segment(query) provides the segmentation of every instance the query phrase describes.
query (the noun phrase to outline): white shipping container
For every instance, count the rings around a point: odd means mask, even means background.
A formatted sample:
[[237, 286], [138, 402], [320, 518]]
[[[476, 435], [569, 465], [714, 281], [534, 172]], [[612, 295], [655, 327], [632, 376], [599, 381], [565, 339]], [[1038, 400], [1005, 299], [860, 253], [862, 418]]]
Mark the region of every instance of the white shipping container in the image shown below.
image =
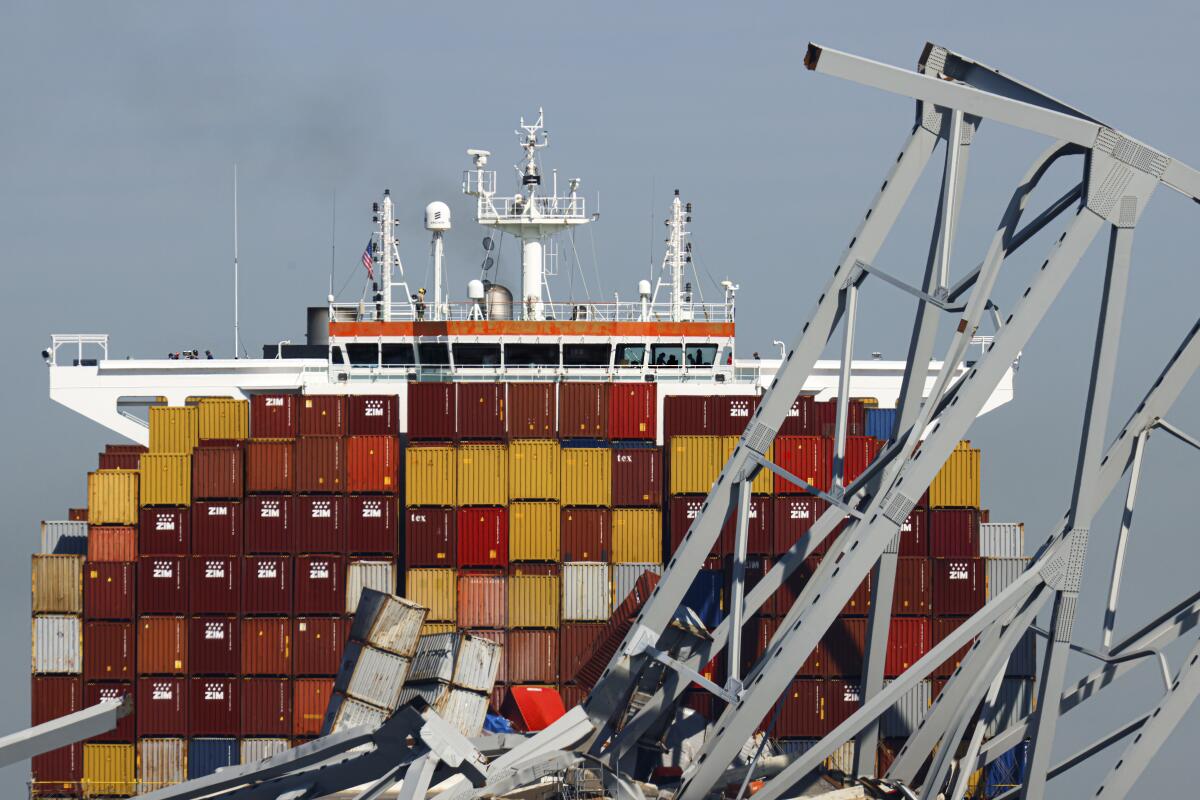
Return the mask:
[[396, 589], [396, 569], [394, 563], [388, 560], [360, 560], [349, 563], [346, 584], [347, 588], [346, 613], [355, 614], [362, 590], [368, 588], [386, 594], [393, 594]]
[[466, 737], [476, 737], [481, 735], [490, 701], [489, 695], [472, 691], [457, 687], [451, 687], [435, 709], [442, 718]]
[[[932, 688], [930, 680], [923, 680], [899, 698], [895, 705], [888, 709], [881, 718], [880, 734], [884, 737], [906, 738], [919, 727], [932, 702]], [[891, 684], [893, 680], [884, 680], [885, 687]]]
[[612, 584], [613, 588], [612, 593], [611, 607], [613, 611], [621, 604], [632, 590], [638, 579], [647, 571], [661, 576], [663, 572], [663, 565], [655, 563], [632, 563], [628, 564], [616, 564], [611, 567]]
[[88, 522], [84, 521], [42, 521], [40, 554], [60, 554], [85, 555], [87, 551]]
[[469, 690], [490, 693], [494, 687], [499, 669], [504, 657], [503, 647], [495, 641], [481, 637], [463, 634], [460, 640], [451, 681], [454, 686]]
[[365, 642], [376, 648], [409, 658], [413, 657], [417, 647], [420, 631], [428, 613], [426, 609], [415, 602], [369, 588], [362, 590], [350, 636], [354, 639]]
[[995, 712], [992, 719], [985, 728], [985, 738], [990, 738], [1015, 724], [1034, 711], [1036, 701], [1035, 682], [1030, 679], [1006, 678], [1001, 681], [1001, 687], [995, 706]]
[[390, 712], [353, 699], [336, 693], [332, 696], [323, 727], [323, 735], [361, 726], [378, 726], [386, 720]]
[[82, 618], [75, 615], [42, 615], [34, 618], [32, 624], [32, 672], [36, 674], [80, 674], [82, 666]]
[[591, 562], [569, 562], [562, 565], [561, 579], [563, 596], [562, 603], [562, 619], [568, 621], [607, 621], [611, 613], [611, 592], [610, 569], [608, 564]]
[[1021, 558], [1025, 556], [1024, 547], [1024, 534], [1023, 523], [1009, 522], [996, 522], [994, 523], [982, 523], [980, 527], [980, 556], [986, 558]]
[[284, 752], [291, 747], [287, 738], [246, 738], [241, 740], [240, 747], [240, 763], [244, 765], [261, 761]]
[[1017, 580], [1028, 566], [1030, 559], [1022, 557], [1020, 558], [988, 558], [985, 562], [987, 585], [987, 598], [991, 600]]
[[827, 769], [832, 770], [839, 771], [848, 775], [855, 775], [854, 760], [856, 748], [855, 742], [852, 740], [842, 744], [827, 757], [824, 762]]
[[400, 690], [408, 677], [410, 660], [354, 641], [346, 645], [341, 665], [334, 689], [350, 697], [388, 711], [396, 709]]
[[179, 738], [145, 738], [138, 741], [138, 794], [146, 794], [161, 788], [183, 782], [187, 779], [186, 766], [186, 740]]

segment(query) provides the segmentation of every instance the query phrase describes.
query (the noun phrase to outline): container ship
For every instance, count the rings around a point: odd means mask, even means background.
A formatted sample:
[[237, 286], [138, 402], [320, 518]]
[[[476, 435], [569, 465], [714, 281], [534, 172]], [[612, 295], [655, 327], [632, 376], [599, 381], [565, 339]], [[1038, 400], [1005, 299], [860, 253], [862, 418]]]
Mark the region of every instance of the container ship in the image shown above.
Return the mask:
[[[504, 661], [489, 705], [521, 728], [521, 687], [554, 690], [570, 708], [588, 691], [579, 669], [610, 616], [645, 572], [661, 573], [782, 361], [738, 354], [735, 337], [736, 283], [723, 281], [719, 302], [704, 302], [692, 286], [691, 206], [674, 193], [660, 275], [638, 283], [636, 301], [556, 301], [550, 296], [562, 239], [592, 221], [577, 178], [560, 194], [557, 173], [544, 177], [539, 152], [547, 143], [540, 117], [520, 126], [519, 189], [502, 197], [486, 150], [472, 150], [462, 189], [475, 201], [475, 221], [486, 229], [482, 276], [468, 283], [465, 303], [449, 299], [441, 242], [450, 225], [449, 206], [435, 201], [424, 210], [433, 252], [434, 291], [411, 291], [401, 263], [394, 200], [388, 191], [372, 206], [373, 234], [363, 257], [367, 287], [360, 301], [308, 308], [306, 344], [266, 345], [261, 358], [123, 358], [110, 353], [104, 335], [55, 335], [47, 352], [51, 398], [122, 437], [79, 471], [87, 505], [45, 521], [32, 563], [32, 723], [41, 723], [111, 697], [132, 696], [136, 710], [109, 733], [32, 759], [30, 794], [39, 797], [131, 796], [274, 754], [320, 734], [352, 616], [364, 587], [401, 595], [429, 609], [423, 633], [465, 631], [503, 644]], [[904, 526], [885, 674], [894, 678], [1022, 572], [1025, 555], [1020, 524], [991, 521], [981, 503], [981, 450], [962, 442]], [[828, 504], [808, 489], [835, 490], [861, 473], [892, 435], [904, 363], [876, 358], [851, 363], [846, 451], [834, 454], [835, 397], [844, 389], [840, 362], [819, 361], [775, 442], [772, 458], [809, 487], [763, 471], [753, 484], [746, 568], [749, 583], [804, 534]], [[782, 752], [800, 752], [847, 717], [857, 706], [871, 590], [867, 580], [796, 678], [770, 735]], [[724, 617], [733, 552], [732, 519], [684, 602], [710, 627]], [[883, 719], [878, 757], [882, 770], [957, 665], [952, 658]], [[742, 655], [752, 664], [820, 560], [819, 553], [748, 624]], [[1028, 641], [1011, 660], [1000, 699], [1014, 721], [1031, 710], [1035, 651]], [[520, 293], [486, 279], [508, 238], [520, 249]], [[722, 702], [698, 686], [687, 693], [686, 706], [711, 720]], [[1012, 369], [984, 410], [1012, 399]], [[718, 658], [703, 673], [721, 685], [725, 666]], [[852, 749], [829, 763], [849, 772]]]

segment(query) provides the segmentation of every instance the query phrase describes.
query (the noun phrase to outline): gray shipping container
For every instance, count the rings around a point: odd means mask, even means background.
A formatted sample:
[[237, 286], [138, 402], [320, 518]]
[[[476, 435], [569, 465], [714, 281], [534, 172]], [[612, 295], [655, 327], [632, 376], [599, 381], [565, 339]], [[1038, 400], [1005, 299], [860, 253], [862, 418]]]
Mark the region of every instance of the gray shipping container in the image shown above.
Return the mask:
[[40, 554], [59, 554], [82, 555], [86, 554], [87, 548], [88, 525], [87, 521], [42, 521]]
[[1036, 688], [1033, 679], [1005, 678], [1002, 682], [996, 705], [996, 712], [992, 721], [985, 727], [985, 738], [990, 738], [1015, 724], [1033, 712], [1036, 702]]
[[82, 626], [81, 617], [74, 615], [45, 615], [36, 617], [32, 620], [32, 672], [36, 674], [80, 674], [82, 666]]
[[400, 690], [407, 679], [410, 665], [409, 659], [356, 642], [351, 642], [346, 645], [334, 690], [376, 707], [390, 711], [396, 708]]
[[366, 725], [377, 726], [385, 721], [390, 712], [380, 709], [345, 696], [336, 692], [331, 698], [323, 725], [323, 735], [347, 729]]
[[1017, 580], [1028, 566], [1030, 559], [1023, 557], [1019, 558], [988, 558], [985, 562], [985, 567], [987, 583], [987, 598], [991, 600]]
[[609, 565], [604, 563], [586, 562], [569, 562], [563, 564], [561, 572], [563, 597], [562, 602], [562, 618], [566, 621], [607, 621], [611, 614], [611, 586]]
[[139, 740], [137, 747], [139, 768], [138, 773], [138, 794], [144, 794], [187, 780], [186, 761], [187, 744], [184, 738], [146, 738]]
[[411, 659], [416, 651], [421, 628], [427, 616], [427, 609], [412, 601], [378, 591], [369, 587], [362, 590], [350, 637], [365, 642], [378, 649], [387, 651]]
[[393, 562], [385, 560], [359, 560], [350, 562], [347, 571], [346, 588], [347, 586], [346, 613], [355, 614], [362, 590], [368, 588], [386, 594], [393, 594], [396, 590], [396, 569]]
[[246, 738], [241, 740], [240, 749], [240, 763], [244, 765], [260, 761], [282, 753], [290, 748], [289, 740], [285, 738]]
[[400, 706], [405, 705], [417, 697], [421, 697], [447, 722], [469, 738], [481, 735], [484, 721], [490, 701], [489, 695], [460, 688], [441, 683], [408, 684], [401, 693]]
[[[881, 718], [880, 734], [885, 738], [900, 737], [906, 738], [915, 731], [930, 707], [932, 700], [932, 689], [930, 680], [922, 680], [909, 691], [900, 697], [896, 704], [886, 711]], [[884, 686], [891, 684], [893, 680], [884, 680]]]
[[456, 651], [459, 637], [459, 633], [443, 633], [421, 636], [414, 654], [408, 678], [414, 683], [434, 682], [449, 683], [453, 676]]
[[648, 571], [661, 576], [663, 571], [663, 565], [655, 563], [631, 563], [629, 564], [616, 564], [611, 567], [612, 591], [611, 609], [615, 610], [625, 599], [633, 588], [637, 580], [644, 572]]
[[980, 527], [980, 556], [986, 558], [1020, 558], [1025, 556], [1023, 523], [1009, 522], [996, 522], [994, 523], [982, 523]]
[[812, 738], [800, 738], [798, 739], [781, 739], [776, 742], [781, 755], [802, 755], [816, 745], [819, 740]]
[[503, 648], [495, 641], [461, 633], [430, 634], [421, 637], [410, 673], [410, 679], [414, 682], [434, 682], [449, 683], [469, 690], [490, 692], [494, 685], [503, 657]]

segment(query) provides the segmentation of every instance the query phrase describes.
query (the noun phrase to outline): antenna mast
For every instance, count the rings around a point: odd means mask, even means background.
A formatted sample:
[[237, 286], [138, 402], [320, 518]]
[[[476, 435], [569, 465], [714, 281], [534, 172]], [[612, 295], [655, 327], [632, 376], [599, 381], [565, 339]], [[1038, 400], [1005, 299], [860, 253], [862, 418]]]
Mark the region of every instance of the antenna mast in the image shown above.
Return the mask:
[[238, 249], [238, 170], [236, 161], [233, 167], [233, 256], [234, 290], [234, 358], [239, 359], [241, 350], [240, 343], [239, 318], [239, 272]]
[[691, 319], [692, 315], [690, 290], [686, 282], [686, 267], [692, 261], [691, 252], [691, 244], [686, 240], [690, 234], [686, 227], [691, 220], [692, 203], [683, 203], [676, 188], [671, 204], [670, 215], [664, 224], [668, 227], [667, 245], [655, 291], [655, 301], [659, 290], [664, 286], [669, 290], [670, 315], [671, 321], [685, 321]]

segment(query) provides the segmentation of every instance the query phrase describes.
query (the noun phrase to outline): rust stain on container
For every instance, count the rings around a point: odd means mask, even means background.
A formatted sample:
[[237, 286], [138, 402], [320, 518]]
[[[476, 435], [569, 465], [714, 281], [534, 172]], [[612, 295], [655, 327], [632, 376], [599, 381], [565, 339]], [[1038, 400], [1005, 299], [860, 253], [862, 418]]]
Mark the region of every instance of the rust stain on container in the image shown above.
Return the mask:
[[353, 554], [384, 554], [393, 555], [397, 553], [399, 545], [396, 510], [397, 502], [395, 497], [352, 495], [347, 498], [346, 545], [346, 552]]
[[292, 533], [292, 552], [296, 554], [338, 554], [344, 552], [345, 496], [324, 494], [320, 495], [300, 495], [295, 498], [295, 515]]
[[201, 447], [192, 454], [192, 494], [195, 499], [215, 500], [220, 499], [232, 500], [240, 498], [244, 493], [244, 450], [240, 447]]
[[318, 436], [341, 437], [347, 434], [347, 414], [346, 397], [341, 395], [305, 395], [299, 399], [299, 433], [301, 437], [314, 437]]
[[458, 576], [457, 597], [458, 624], [459, 628], [482, 628], [501, 629], [506, 627], [508, 599], [507, 577], [501, 574], [464, 572]]
[[513, 439], [554, 439], [557, 434], [556, 393], [554, 383], [511, 383], [507, 385], [508, 399], [508, 434]]
[[83, 678], [88, 681], [126, 681], [134, 679], [136, 666], [134, 659], [135, 647], [135, 638], [133, 622], [92, 621], [84, 624], [84, 651]]
[[508, 508], [474, 507], [458, 508], [456, 519], [456, 533], [457, 537], [456, 556], [459, 567], [507, 567], [509, 549]]
[[348, 399], [347, 412], [347, 434], [352, 435], [396, 435], [400, 432], [398, 417], [399, 401], [397, 395], [350, 395]]
[[188, 612], [187, 556], [155, 555], [157, 556], [139, 556], [137, 580], [138, 589], [137, 594], [139, 614], [184, 614]]
[[218, 617], [193, 617], [189, 622], [188, 654], [189, 672], [194, 675], [236, 675], [240, 673], [241, 664], [240, 651], [240, 632], [238, 620], [233, 616]]
[[657, 383], [615, 383], [609, 387], [609, 427], [608, 438], [615, 440], [654, 440], [657, 435]]
[[127, 562], [136, 560], [137, 548], [137, 528], [133, 526], [91, 526], [88, 533], [87, 552], [87, 560], [93, 562], [123, 561]]
[[560, 532], [562, 545], [561, 558], [562, 562], [577, 561], [590, 561], [607, 562], [611, 558], [612, 540], [611, 511], [606, 508], [563, 508], [561, 518]]
[[138, 621], [137, 660], [137, 670], [139, 675], [162, 675], [183, 674], [187, 673], [187, 648], [188, 636], [185, 617], [143, 617]]
[[561, 438], [589, 438], [608, 439], [609, 383], [582, 383], [570, 382], [559, 384], [559, 430]]
[[509, 632], [505, 652], [506, 675], [511, 683], [540, 683], [553, 684], [559, 681], [558, 664], [558, 632], [553, 630], [515, 630]]
[[123, 470], [100, 470], [88, 474], [88, 511], [89, 523], [97, 525], [136, 525], [138, 520], [139, 491], [138, 487], [139, 473]]
[[611, 500], [615, 507], [661, 507], [663, 477], [662, 452], [656, 448], [626, 448], [614, 447], [611, 451], [611, 469], [612, 481]]
[[242, 502], [224, 501], [196, 501], [191, 508], [191, 543], [192, 553], [196, 555], [241, 555], [243, 548], [243, 506]]
[[501, 383], [456, 383], [457, 427], [458, 436], [463, 439], [504, 439], [507, 431], [505, 392], [505, 385]]
[[294, 438], [297, 434], [297, 396], [281, 394], [261, 394], [252, 396], [250, 412], [250, 436], [262, 439], [279, 439]]
[[288, 678], [244, 678], [241, 686], [242, 704], [242, 734], [246, 736], [290, 736], [292, 728], [291, 686]]
[[242, 584], [243, 612], [248, 615], [290, 615], [292, 610], [292, 569], [291, 558], [286, 556], [247, 556], [242, 559]]
[[333, 691], [333, 678], [299, 678], [293, 681], [293, 726], [292, 735], [296, 737], [319, 736], [322, 731], [322, 725], [326, 709]]
[[83, 612], [86, 619], [129, 620], [134, 619], [136, 593], [135, 566], [134, 562], [95, 562], [85, 564], [83, 571]]
[[237, 614], [241, 611], [240, 581], [238, 556], [196, 556], [190, 558], [188, 584], [191, 594], [189, 611], [193, 614]]
[[302, 555], [295, 558], [295, 587], [294, 610], [295, 614], [315, 615], [334, 614], [343, 613], [345, 598], [344, 591], [344, 557], [329, 555]]
[[450, 508], [422, 507], [423, 508], [407, 508], [405, 522], [405, 542], [408, 566], [417, 567], [453, 567], [457, 564], [456, 557], [457, 537], [455, 529], [455, 510]]
[[291, 674], [291, 633], [292, 621], [285, 617], [262, 618], [246, 618], [241, 621], [241, 675], [270, 675], [285, 676]]
[[457, 481], [456, 506], [502, 506], [508, 503], [508, 459], [507, 448], [503, 445], [475, 444], [463, 444], [457, 448]]
[[139, 516], [139, 528], [138, 545], [139, 555], [187, 555], [190, 551], [190, 512], [188, 508], [156, 508], [148, 507], [142, 509]]
[[558, 441], [529, 439], [512, 441], [508, 447], [509, 496], [513, 499], [536, 500], [557, 500], [560, 496], [560, 447]]
[[245, 552], [252, 554], [284, 554], [292, 551], [292, 526], [295, 513], [295, 497], [288, 495], [247, 495], [245, 502], [244, 520], [246, 529], [245, 544]]
[[420, 383], [410, 382], [407, 387], [408, 395], [407, 400], [408, 434], [411, 439], [418, 440], [422, 439], [452, 441], [457, 438], [456, 392], [454, 383]]
[[294, 447], [293, 440], [269, 439], [255, 439], [248, 443], [246, 457], [246, 492], [279, 493], [293, 492], [295, 486]]
[[337, 672], [348, 629], [340, 617], [299, 617], [292, 620], [292, 633], [293, 673], [298, 676], [332, 676]]
[[397, 437], [387, 436], [351, 436], [346, 439], [346, 455], [347, 459], [346, 480], [346, 490], [350, 492], [395, 494], [398, 490], [399, 443]]

